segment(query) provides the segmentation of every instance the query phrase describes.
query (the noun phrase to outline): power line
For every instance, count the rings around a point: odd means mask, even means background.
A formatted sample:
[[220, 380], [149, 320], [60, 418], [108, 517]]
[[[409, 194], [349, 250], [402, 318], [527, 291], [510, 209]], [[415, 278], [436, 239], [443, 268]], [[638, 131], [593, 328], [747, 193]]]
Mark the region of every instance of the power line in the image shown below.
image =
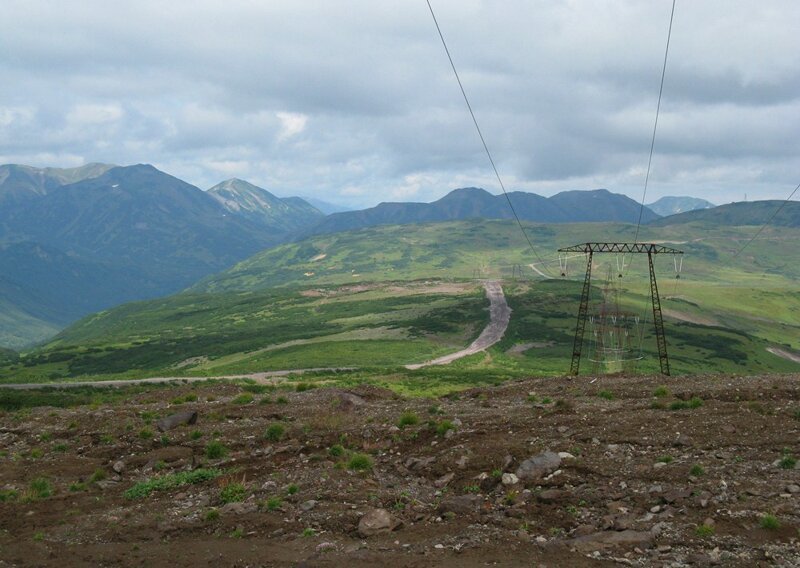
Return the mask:
[[772, 221], [792, 198], [799, 189], [800, 191], [800, 183], [791, 193], [781, 204], [769, 218], [760, 228], [752, 238], [745, 243], [733, 256], [736, 257], [748, 247], [761, 233]]
[[540, 263], [544, 263], [534, 246], [525, 230], [517, 213], [507, 192], [490, 151], [483, 135], [459, 75], [432, 7], [430, 0], [425, 0], [428, 6], [439, 36], [444, 48], [465, 102], [484, 149], [493, 170], [514, 217], [531, 250]]
[[637, 224], [634, 242], [638, 242], [638, 239], [645, 202], [654, 149], [659, 115], [662, 98], [668, 55], [674, 16], [676, 0], [673, 0], [665, 51], [664, 59], [662, 69], [660, 86], [656, 113], [649, 154], [648, 164], [643, 193]]

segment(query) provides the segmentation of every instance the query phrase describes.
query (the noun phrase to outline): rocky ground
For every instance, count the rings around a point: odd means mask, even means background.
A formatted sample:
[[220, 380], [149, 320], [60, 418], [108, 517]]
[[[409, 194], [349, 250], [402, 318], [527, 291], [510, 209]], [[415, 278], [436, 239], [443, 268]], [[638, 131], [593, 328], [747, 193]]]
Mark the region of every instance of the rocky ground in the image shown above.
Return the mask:
[[[529, 379], [494, 388], [473, 389], [441, 399], [405, 399], [375, 387], [258, 392], [262, 387], [225, 384], [191, 384], [134, 395], [123, 403], [62, 409], [43, 407], [0, 415], [0, 566], [32, 565], [309, 566], [577, 566], [622, 564], [637, 566], [800, 566], [800, 474], [795, 459], [800, 453], [800, 375], [749, 377]], [[178, 412], [197, 413], [197, 420], [160, 433], [158, 420]]]

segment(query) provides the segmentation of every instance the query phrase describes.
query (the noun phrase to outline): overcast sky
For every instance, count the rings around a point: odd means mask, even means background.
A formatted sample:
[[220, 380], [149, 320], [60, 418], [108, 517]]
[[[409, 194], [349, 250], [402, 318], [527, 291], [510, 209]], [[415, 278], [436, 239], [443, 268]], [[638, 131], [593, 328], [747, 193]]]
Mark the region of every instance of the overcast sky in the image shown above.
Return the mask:
[[[0, 22], [0, 162], [65, 167], [96, 161], [120, 164], [148, 163], [205, 189], [226, 178], [241, 177], [281, 195], [307, 195], [353, 206], [370, 206], [382, 201], [430, 201], [459, 186], [481, 186], [494, 193], [500, 192], [466, 109], [424, 0], [76, 1], [3, 0]], [[431, 0], [506, 187], [550, 195], [565, 189], [605, 188], [641, 199], [672, 0], [606, 1], [521, 1]], [[678, 0], [647, 203], [663, 195], [694, 195], [719, 203], [742, 199], [785, 198], [800, 179], [800, 1]]]

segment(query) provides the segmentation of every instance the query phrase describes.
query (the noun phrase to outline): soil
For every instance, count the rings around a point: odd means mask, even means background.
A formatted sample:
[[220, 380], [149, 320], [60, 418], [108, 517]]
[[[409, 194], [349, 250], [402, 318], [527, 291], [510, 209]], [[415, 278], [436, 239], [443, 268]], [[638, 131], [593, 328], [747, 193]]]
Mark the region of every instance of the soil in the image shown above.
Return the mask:
[[[365, 385], [349, 390], [326, 388], [259, 395], [249, 404], [237, 399], [242, 387], [229, 383], [201, 383], [161, 387], [114, 404], [61, 409], [46, 407], [0, 415], [0, 540], [0, 566], [420, 566], [710, 566], [800, 566], [800, 472], [788, 457], [800, 454], [800, 375], [750, 377], [712, 376], [698, 378], [624, 377], [527, 379], [489, 388], [472, 389], [436, 400], [401, 398], [390, 391]], [[198, 468], [220, 468], [223, 476], [129, 500], [123, 494], [138, 482]], [[185, 411], [198, 412], [197, 423], [159, 434], [156, 418]], [[53, 485], [52, 496], [24, 499], [30, 482], [43, 476]], [[225, 505], [222, 490], [232, 482], [245, 485], [242, 501]], [[353, 453], [369, 454], [373, 466], [368, 471], [353, 471], [346, 466]], [[224, 458], [208, 459], [203, 449], [214, 438], [229, 450]], [[263, 436], [269, 424], [283, 423], [285, 435], [275, 442]], [[405, 411], [419, 417], [419, 423], [397, 426]], [[778, 528], [761, 528], [765, 513], [777, 518]], [[671, 393], [657, 398], [653, 391], [664, 383]], [[188, 395], [197, 400], [178, 404], [170, 401]], [[671, 403], [691, 401], [696, 402], [671, 411]], [[337, 443], [345, 447], [342, 456], [330, 453]]]

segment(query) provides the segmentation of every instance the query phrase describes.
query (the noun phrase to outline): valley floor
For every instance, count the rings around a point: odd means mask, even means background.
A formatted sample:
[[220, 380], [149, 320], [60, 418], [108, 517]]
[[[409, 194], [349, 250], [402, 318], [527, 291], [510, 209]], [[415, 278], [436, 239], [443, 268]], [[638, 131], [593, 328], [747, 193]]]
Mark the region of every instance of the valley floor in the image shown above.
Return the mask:
[[[800, 566], [800, 485], [796, 458], [800, 452], [800, 375], [527, 379], [493, 387], [471, 389], [437, 399], [407, 398], [374, 386], [286, 390], [254, 384], [202, 383], [154, 387], [72, 408], [26, 407], [0, 416], [0, 565], [329, 566], [598, 566], [623, 564], [637, 566]], [[182, 411], [198, 412], [197, 423], [159, 433], [157, 419]]]

